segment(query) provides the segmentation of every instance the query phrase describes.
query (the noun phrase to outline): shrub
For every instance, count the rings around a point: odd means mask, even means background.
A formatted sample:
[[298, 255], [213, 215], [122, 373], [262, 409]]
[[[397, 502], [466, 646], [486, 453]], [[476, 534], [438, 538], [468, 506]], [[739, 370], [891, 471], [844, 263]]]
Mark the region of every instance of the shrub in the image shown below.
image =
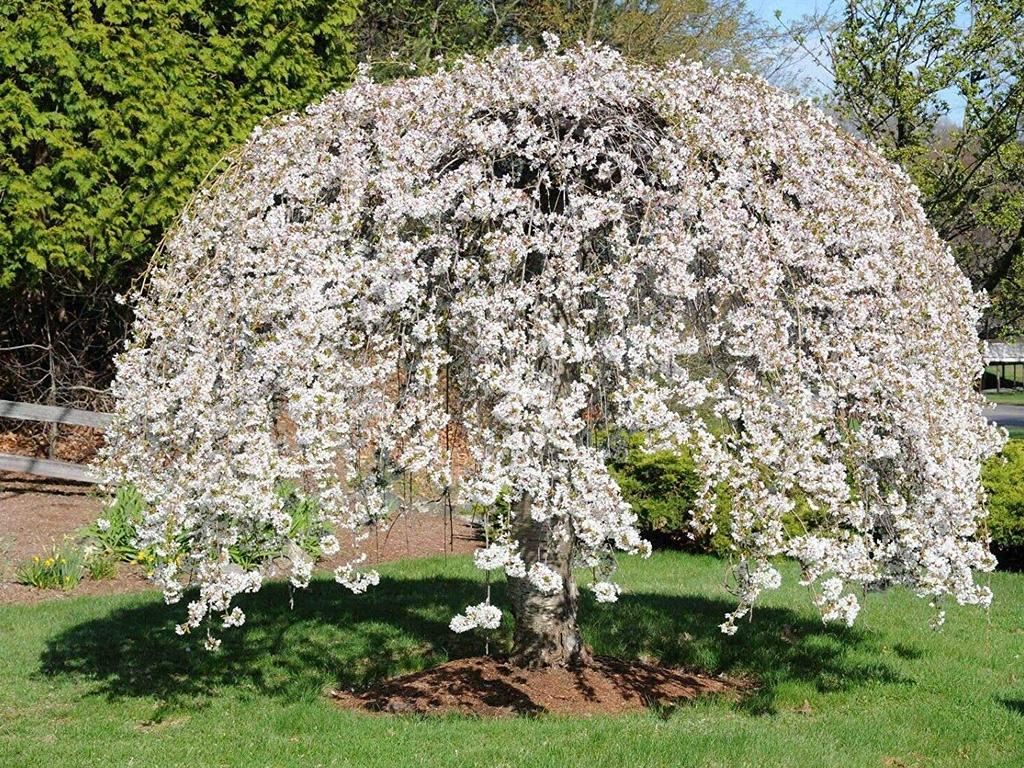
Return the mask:
[[988, 526], [994, 545], [1001, 548], [1012, 547], [1024, 547], [1024, 440], [1011, 440], [1000, 455], [989, 460], [983, 470], [983, 480], [988, 496], [988, 507], [989, 511]]
[[16, 574], [17, 580], [21, 583], [40, 588], [70, 590], [80, 582], [86, 570], [86, 558], [81, 549], [66, 541], [60, 545], [54, 545], [49, 554], [44, 556], [36, 556], [18, 568]]
[[178, 213], [193, 189], [225, 151], [244, 138], [262, 117], [301, 106], [349, 80], [354, 66], [350, 26], [357, 16], [357, 3], [350, 0], [259, 0], [225, 3], [99, 0], [91, 3], [16, 0], [7, 6], [0, 30], [0, 138], [0, 161], [9, 178], [0, 225], [0, 286], [7, 285], [20, 274], [60, 267], [88, 274], [147, 259], [161, 237], [164, 226]]
[[638, 527], [655, 545], [676, 547], [725, 554], [729, 548], [728, 520], [729, 500], [727, 494], [720, 492], [715, 517], [718, 530], [712, 537], [694, 538], [689, 525], [700, 483], [689, 452], [661, 451], [649, 452], [644, 449], [641, 434], [613, 437], [612, 442], [617, 442], [609, 466], [611, 474], [618, 484], [626, 501], [630, 503], [639, 520]]

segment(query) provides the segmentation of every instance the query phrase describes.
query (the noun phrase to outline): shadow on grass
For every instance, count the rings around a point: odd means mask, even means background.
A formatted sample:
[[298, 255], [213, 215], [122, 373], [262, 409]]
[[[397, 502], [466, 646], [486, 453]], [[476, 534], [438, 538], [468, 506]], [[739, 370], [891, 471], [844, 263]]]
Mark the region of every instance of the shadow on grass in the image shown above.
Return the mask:
[[1022, 716], [1024, 716], [1024, 699], [999, 698], [998, 700], [1000, 704], [1010, 711]]
[[880, 682], [894, 684], [911, 682], [883, 660], [882, 643], [874, 634], [862, 629], [830, 626], [785, 608], [758, 607], [751, 622], [742, 624], [735, 636], [724, 636], [718, 628], [725, 612], [734, 609], [735, 604], [698, 595], [670, 595], [645, 593], [624, 596], [616, 607], [594, 607], [592, 599], [587, 601], [584, 626], [587, 642], [604, 653], [629, 658], [652, 658], [670, 666], [694, 667], [720, 673], [753, 677], [759, 688], [740, 703], [741, 709], [754, 714], [774, 712], [776, 687], [791, 680], [811, 684], [820, 692], [842, 691], [864, 684]]
[[[91, 682], [91, 695], [154, 698], [168, 705], [201, 706], [206, 698], [220, 693], [299, 700], [321, 696], [329, 688], [359, 689], [383, 678], [428, 668], [450, 659], [481, 654], [481, 639], [452, 633], [447, 626], [452, 615], [480, 599], [480, 583], [471, 579], [443, 578], [386, 578], [366, 596], [353, 596], [332, 582], [315, 580], [307, 590], [295, 593], [292, 609], [288, 584], [272, 583], [239, 601], [248, 618], [245, 628], [224, 632], [221, 652], [206, 653], [200, 637], [178, 637], [172, 628], [184, 615], [184, 603], [172, 607], [156, 602], [121, 609], [66, 629], [50, 639], [41, 657], [40, 674]], [[599, 654], [631, 658], [654, 658], [667, 665], [700, 667], [718, 672], [754, 676], [762, 687], [740, 706], [751, 712], [772, 712], [776, 686], [790, 680], [809, 682], [821, 690], [840, 690], [870, 682], [905, 683], [880, 657], [878, 641], [860, 630], [832, 629], [787, 609], [760, 608], [754, 621], [732, 637], [723, 636], [716, 627], [732, 604], [702, 596], [637, 593], [624, 596], [616, 607], [599, 606], [586, 596], [582, 612], [585, 638]], [[509, 643], [510, 628], [505, 622], [492, 649]], [[503, 598], [499, 584], [495, 596], [500, 605]]]

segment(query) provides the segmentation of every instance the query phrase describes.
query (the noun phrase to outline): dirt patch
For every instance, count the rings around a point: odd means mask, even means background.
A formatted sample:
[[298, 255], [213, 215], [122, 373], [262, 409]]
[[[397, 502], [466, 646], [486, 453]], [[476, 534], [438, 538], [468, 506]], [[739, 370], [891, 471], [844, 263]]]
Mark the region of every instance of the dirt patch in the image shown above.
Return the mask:
[[[53, 458], [74, 463], [88, 463], [92, 461], [103, 444], [103, 436], [100, 431], [92, 428], [72, 425], [59, 425], [53, 448]], [[4, 453], [41, 458], [48, 457], [50, 445], [49, 425], [39, 424], [25, 424], [22, 429], [15, 431], [0, 432], [0, 453]]]
[[330, 696], [343, 708], [385, 714], [458, 714], [496, 717], [547, 713], [580, 716], [627, 713], [653, 707], [668, 707], [710, 695], [738, 696], [752, 687], [749, 682], [694, 671], [599, 656], [575, 669], [523, 669], [491, 657], [478, 657], [456, 660], [425, 671], [383, 681], [366, 690], [357, 692], [333, 691]]
[[[32, 603], [81, 595], [119, 594], [153, 588], [138, 566], [121, 563], [117, 578], [103, 581], [84, 580], [71, 591], [43, 590], [15, 582], [15, 568], [33, 556], [41, 555], [100, 516], [104, 501], [91, 486], [54, 481], [11, 473], [0, 473], [0, 604]], [[463, 554], [471, 552], [478, 546], [477, 532], [468, 520], [460, 516], [419, 515], [401, 515], [370, 536], [362, 545], [369, 564], [444, 554]], [[319, 570], [330, 570], [353, 556], [354, 550], [346, 546], [338, 556], [319, 564]]]
[[63, 488], [49, 481], [47, 485], [19, 482], [0, 482], [0, 579], [11, 578], [10, 567], [35, 555], [41, 555], [52, 546], [97, 518], [103, 507], [101, 500], [87, 487], [69, 485]]

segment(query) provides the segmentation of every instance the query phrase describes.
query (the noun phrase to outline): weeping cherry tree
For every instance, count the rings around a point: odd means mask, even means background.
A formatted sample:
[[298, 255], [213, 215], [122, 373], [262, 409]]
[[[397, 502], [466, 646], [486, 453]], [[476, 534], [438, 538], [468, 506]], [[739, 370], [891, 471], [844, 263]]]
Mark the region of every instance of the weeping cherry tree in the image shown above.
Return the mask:
[[[923, 214], [916, 191], [902, 172], [812, 108], [752, 77], [679, 62], [658, 70], [632, 65], [608, 49], [580, 46], [560, 54], [551, 38], [546, 52], [508, 48], [431, 75], [380, 85], [362, 76], [351, 88], [255, 131], [228, 171], [196, 197], [177, 225], [138, 299], [133, 339], [118, 361], [117, 410], [104, 460], [112, 482], [133, 483], [149, 504], [139, 541], [157, 554], [155, 578], [173, 603], [190, 583], [199, 587], [177, 631], [207, 627], [208, 644], [245, 618], [233, 599], [278, 573], [306, 586], [317, 556], [337, 553], [340, 537], [358, 543], [386, 518], [437, 501], [485, 510], [489, 540], [474, 554], [477, 567], [507, 577], [516, 663], [565, 666], [587, 658], [577, 624], [579, 566], [599, 602], [616, 601], [615, 554], [651, 552], [606, 465], [610, 435], [642, 433], [649, 449], [687, 449], [703, 484], [691, 523], [695, 535], [708, 532], [719, 500], [728, 498], [735, 608], [723, 617], [722, 632], [734, 633], [761, 593], [780, 586], [779, 557], [795, 558], [824, 621], [854, 622], [863, 589], [905, 584], [933, 603], [940, 623], [943, 603], [988, 604], [991, 594], [973, 575], [991, 568], [978, 467], [1001, 443], [972, 387], [983, 360], [975, 328], [981, 304]], [[453, 632], [495, 629], [503, 614], [488, 598], [451, 618]], [[361, 556], [336, 568], [337, 581], [363, 593], [380, 579]], [[318, 535], [312, 547], [296, 538], [295, 493]]]

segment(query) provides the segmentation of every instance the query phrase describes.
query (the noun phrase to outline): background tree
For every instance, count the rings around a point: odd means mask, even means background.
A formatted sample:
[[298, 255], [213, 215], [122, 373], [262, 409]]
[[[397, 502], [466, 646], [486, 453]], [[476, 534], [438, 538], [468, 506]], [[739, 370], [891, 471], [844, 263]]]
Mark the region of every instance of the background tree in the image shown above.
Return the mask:
[[201, 180], [263, 118], [284, 109], [293, 109], [349, 81], [354, 68], [350, 27], [356, 16], [357, 0], [264, 0], [212, 3], [201, 0], [40, 0], [1, 0], [0, 5], [0, 349], [0, 394], [55, 400], [58, 385], [105, 387], [112, 347], [123, 338], [126, 312], [112, 300], [146, 266], [165, 229]]
[[507, 4], [505, 12], [517, 38], [536, 42], [544, 32], [556, 33], [565, 41], [604, 42], [632, 58], [654, 64], [682, 57], [717, 65], [745, 69], [755, 69], [768, 64], [777, 35], [752, 13], [744, 0], [523, 0]]
[[[726, 485], [736, 608], [725, 615], [721, 630], [734, 633], [761, 593], [781, 585], [772, 557], [795, 557], [826, 621], [853, 622], [859, 607], [854, 587], [908, 584], [940, 610], [944, 601], [987, 604], [991, 592], [974, 582], [973, 570], [995, 567], [977, 527], [984, 516], [979, 461], [1001, 445], [972, 386], [980, 361], [973, 293], [898, 170], [808, 106], [756, 79], [679, 64], [660, 71], [630, 64], [609, 49], [574, 46], [564, 55], [507, 48], [432, 75], [380, 85], [365, 79], [303, 112], [257, 131], [232, 167], [194, 201], [174, 233], [138, 307], [133, 343], [119, 360], [116, 414], [105, 453], [111, 480], [135, 485], [149, 506], [139, 543], [158, 555], [155, 577], [173, 603], [189, 582], [199, 586], [178, 631], [245, 621], [234, 595], [259, 589], [266, 575], [284, 573], [296, 587], [308, 585], [316, 556], [338, 552], [340, 534], [360, 540], [391, 515], [441, 502], [483, 510], [488, 541], [474, 556], [478, 568], [506, 576], [518, 663], [562, 666], [586, 659], [578, 628], [575, 565], [591, 568], [598, 602], [616, 601], [615, 554], [650, 552], [607, 465], [607, 434], [643, 433], [646, 448], [687, 449], [696, 472], [694, 533], [713, 533], [718, 488]], [[451, 620], [456, 632], [497, 629], [503, 613], [488, 594]], [[379, 581], [356, 557], [336, 569], [337, 581], [360, 593]], [[471, 459], [457, 464], [451, 450], [457, 429]], [[329, 530], [308, 546], [309, 528]]]
[[985, 322], [985, 335], [1016, 334], [1024, 330], [1024, 139], [1024, 2], [1017, 0], [849, 0], [841, 5], [836, 17], [813, 20], [825, 54], [818, 59], [830, 72], [833, 83], [827, 102], [850, 127], [879, 146], [886, 155], [903, 166], [922, 192], [922, 203], [941, 236], [953, 245], [958, 261], [976, 288], [988, 290], [994, 305]]
[[375, 77], [384, 79], [407, 75], [412, 71], [427, 71], [435, 67], [438, 61], [450, 60], [464, 54], [486, 50], [500, 41], [503, 12], [508, 2], [491, 4], [475, 0], [436, 0], [429, 2], [414, 0], [363, 0], [355, 28], [358, 60], [371, 66]]

